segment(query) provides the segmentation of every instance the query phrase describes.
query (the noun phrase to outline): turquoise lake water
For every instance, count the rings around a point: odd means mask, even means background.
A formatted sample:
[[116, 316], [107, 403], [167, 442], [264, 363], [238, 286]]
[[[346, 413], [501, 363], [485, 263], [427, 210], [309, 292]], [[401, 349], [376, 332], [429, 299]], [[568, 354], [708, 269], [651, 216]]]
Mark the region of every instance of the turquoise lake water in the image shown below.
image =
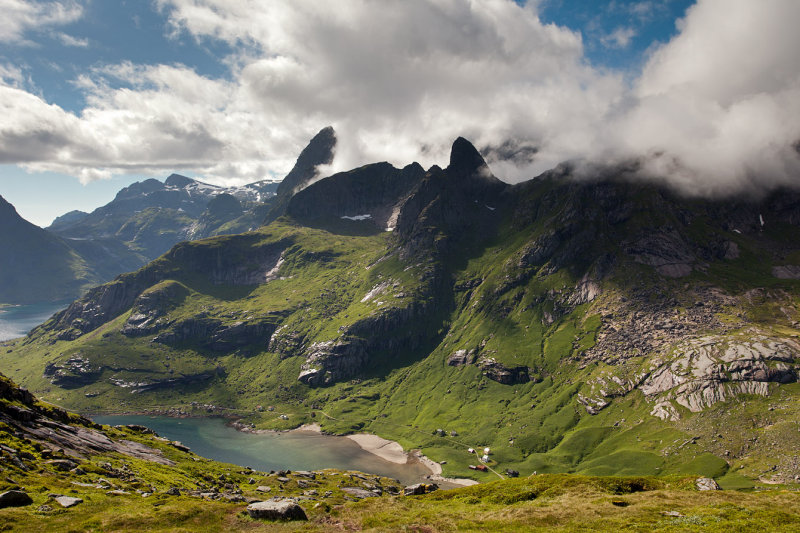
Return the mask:
[[70, 302], [66, 301], [64, 302], [54, 302], [26, 305], [22, 305], [0, 308], [0, 341], [8, 340], [26, 335], [32, 329], [49, 319], [52, 315], [68, 306]]
[[431, 471], [417, 462], [402, 465], [390, 462], [365, 451], [353, 441], [344, 437], [322, 435], [309, 432], [244, 433], [226, 425], [222, 418], [192, 418], [180, 419], [167, 417], [134, 415], [93, 416], [95, 422], [112, 425], [127, 424], [143, 425], [172, 440], [177, 440], [190, 447], [196, 454], [209, 458], [265, 471], [286, 469], [293, 470], [316, 470], [330, 468], [353, 470], [390, 477], [407, 484], [422, 482]]

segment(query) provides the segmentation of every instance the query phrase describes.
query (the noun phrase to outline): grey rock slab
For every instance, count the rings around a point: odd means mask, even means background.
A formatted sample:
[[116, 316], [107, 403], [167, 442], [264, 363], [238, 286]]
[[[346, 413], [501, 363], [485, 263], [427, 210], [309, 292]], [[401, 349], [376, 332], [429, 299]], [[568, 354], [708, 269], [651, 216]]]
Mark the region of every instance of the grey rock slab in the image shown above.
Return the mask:
[[269, 500], [253, 503], [247, 506], [247, 511], [250, 517], [257, 519], [278, 520], [308, 520], [306, 513], [296, 502], [290, 500], [280, 499]]
[[69, 508], [79, 504], [84, 501], [80, 498], [65, 496], [55, 496], [55, 501], [65, 508]]

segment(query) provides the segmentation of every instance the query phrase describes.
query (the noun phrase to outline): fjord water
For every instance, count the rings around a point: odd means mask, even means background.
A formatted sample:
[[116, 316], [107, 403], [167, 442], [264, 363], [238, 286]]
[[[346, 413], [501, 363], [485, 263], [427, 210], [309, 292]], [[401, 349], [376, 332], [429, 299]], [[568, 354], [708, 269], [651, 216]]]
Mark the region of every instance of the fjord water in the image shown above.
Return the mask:
[[286, 469], [293, 470], [316, 470], [330, 468], [345, 470], [353, 470], [395, 478], [406, 484], [422, 482], [430, 471], [420, 463], [397, 464], [385, 460], [364, 450], [353, 441], [344, 437], [324, 435], [311, 432], [270, 432], [254, 434], [241, 432], [226, 425], [224, 420], [217, 418], [190, 418], [180, 419], [158, 416], [126, 415], [93, 416], [95, 422], [108, 425], [133, 424], [146, 426], [164, 437], [181, 442], [203, 457], [265, 471]]
[[0, 341], [8, 340], [26, 335], [30, 330], [44, 322], [57, 312], [65, 308], [69, 305], [70, 301], [63, 301], [59, 302], [49, 302], [34, 304], [4, 307], [0, 308]]

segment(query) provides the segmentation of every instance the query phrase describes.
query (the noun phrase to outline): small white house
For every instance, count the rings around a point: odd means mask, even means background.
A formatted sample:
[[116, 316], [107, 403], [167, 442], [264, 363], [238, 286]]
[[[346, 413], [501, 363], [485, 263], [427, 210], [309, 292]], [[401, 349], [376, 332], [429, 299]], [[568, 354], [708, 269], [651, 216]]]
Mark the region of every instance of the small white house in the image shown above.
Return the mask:
[[475, 449], [470, 447], [469, 449], [468, 447], [468, 453], [471, 453], [469, 454], [475, 453]]
[[490, 452], [490, 448], [489, 447], [485, 447], [484, 450], [484, 454], [488, 455], [492, 452]]
[[487, 463], [489, 460], [489, 456], [485, 454], [485, 455], [482, 456], [481, 459], [482, 462]]

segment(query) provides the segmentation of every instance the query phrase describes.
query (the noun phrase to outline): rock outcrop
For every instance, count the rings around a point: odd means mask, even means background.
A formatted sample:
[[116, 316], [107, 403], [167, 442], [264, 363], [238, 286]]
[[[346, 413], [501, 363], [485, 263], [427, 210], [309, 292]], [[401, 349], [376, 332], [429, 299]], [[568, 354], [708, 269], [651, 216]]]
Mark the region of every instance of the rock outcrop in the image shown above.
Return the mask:
[[0, 509], [10, 507], [20, 507], [29, 505], [33, 503], [32, 498], [25, 492], [18, 490], [10, 490], [0, 494]]
[[508, 367], [498, 362], [492, 357], [478, 359], [477, 365], [481, 370], [483, 375], [501, 384], [510, 385], [525, 383], [531, 381], [529, 373], [529, 368], [525, 366]]
[[271, 338], [277, 327], [280, 316], [255, 319], [241, 320], [226, 324], [220, 320], [199, 315], [195, 317], [164, 325], [170, 329], [152, 338], [154, 342], [171, 345], [177, 345], [185, 343], [196, 345], [219, 352], [227, 352], [247, 346], [266, 348], [269, 344]]
[[79, 354], [69, 358], [64, 362], [59, 364], [53, 363], [48, 363], [44, 368], [43, 376], [49, 379], [51, 383], [66, 388], [74, 388], [84, 386], [92, 383], [96, 381], [102, 372], [102, 367], [93, 366], [89, 360], [81, 357]]
[[721, 490], [721, 488], [717, 482], [714, 479], [706, 477], [696, 479], [695, 484], [698, 490], [702, 491]]
[[[38, 443], [46, 449], [59, 450], [67, 456], [81, 461], [91, 455], [103, 453], [121, 453], [125, 455], [166, 465], [174, 464], [159, 450], [130, 440], [113, 440], [101, 431], [101, 427], [87, 419], [70, 414], [59, 408], [39, 403], [29, 392], [19, 388], [0, 374], [0, 399], [7, 401], [0, 403], [0, 421], [13, 433], [32, 442]], [[67, 463], [63, 459], [51, 464], [54, 469], [62, 469]], [[23, 461], [18, 458], [18, 463], [27, 468]], [[14, 405], [6, 402], [14, 402], [21, 405]]]
[[380, 352], [416, 349], [428, 334], [424, 328], [416, 328], [411, 326], [424, 318], [429, 308], [423, 299], [421, 302], [404, 307], [391, 307], [382, 309], [374, 314], [357, 321], [348, 327], [342, 328], [339, 339], [313, 343], [301, 353], [305, 359], [297, 380], [312, 386], [326, 385], [354, 377], [360, 374], [365, 366], [376, 353]]
[[473, 363], [475, 359], [475, 349], [469, 350], [462, 349], [456, 351], [449, 356], [446, 363], [450, 366], [463, 366], [468, 365]]
[[368, 354], [363, 340], [345, 337], [339, 340], [313, 343], [307, 350], [305, 356], [306, 360], [297, 379], [306, 384], [315, 386], [329, 384], [349, 378], [359, 373], [368, 359]]
[[738, 340], [734, 338], [702, 337], [679, 345], [672, 360], [654, 363], [655, 369], [637, 386], [645, 395], [656, 403], [653, 414], [662, 418], [676, 418], [676, 412], [667, 405], [673, 401], [693, 412], [698, 412], [718, 402], [727, 400], [739, 394], [755, 394], [765, 396], [769, 393], [769, 383], [792, 383], [797, 381], [800, 368], [800, 343], [786, 339], [772, 339], [754, 334], [752, 338]]

